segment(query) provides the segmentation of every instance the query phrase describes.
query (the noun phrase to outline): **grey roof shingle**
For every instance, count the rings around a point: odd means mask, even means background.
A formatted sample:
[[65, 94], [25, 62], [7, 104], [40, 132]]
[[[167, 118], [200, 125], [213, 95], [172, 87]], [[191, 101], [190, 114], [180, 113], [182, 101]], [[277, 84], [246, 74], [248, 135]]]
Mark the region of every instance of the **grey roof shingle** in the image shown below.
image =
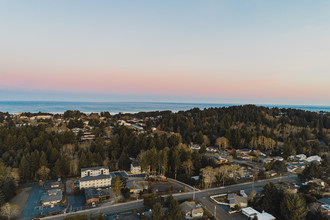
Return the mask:
[[81, 168], [81, 172], [89, 170], [93, 170], [106, 169], [110, 169], [106, 166], [101, 166], [97, 167], [93, 167], [85, 168]]
[[62, 191], [59, 191], [55, 194], [57, 195], [53, 195], [49, 196], [50, 195], [46, 194], [42, 196], [41, 201], [44, 203], [51, 202], [55, 202], [61, 200], [62, 200]]
[[95, 180], [106, 179], [111, 179], [111, 178], [110, 174], [100, 174], [102, 175], [94, 176], [86, 176], [81, 178], [80, 181], [80, 182], [89, 181]]

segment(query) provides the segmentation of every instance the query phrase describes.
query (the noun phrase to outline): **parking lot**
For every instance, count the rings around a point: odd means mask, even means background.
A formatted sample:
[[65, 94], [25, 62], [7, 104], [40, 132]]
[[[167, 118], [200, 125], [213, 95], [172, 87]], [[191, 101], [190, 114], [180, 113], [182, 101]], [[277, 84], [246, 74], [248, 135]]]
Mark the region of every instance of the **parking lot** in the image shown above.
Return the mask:
[[26, 202], [20, 218], [23, 219], [29, 219], [34, 216], [40, 214], [41, 214], [60, 211], [64, 209], [61, 205], [57, 205], [53, 207], [54, 208], [42, 206], [40, 201], [45, 192], [45, 189], [41, 187], [37, 183], [32, 185], [32, 188], [28, 198]]

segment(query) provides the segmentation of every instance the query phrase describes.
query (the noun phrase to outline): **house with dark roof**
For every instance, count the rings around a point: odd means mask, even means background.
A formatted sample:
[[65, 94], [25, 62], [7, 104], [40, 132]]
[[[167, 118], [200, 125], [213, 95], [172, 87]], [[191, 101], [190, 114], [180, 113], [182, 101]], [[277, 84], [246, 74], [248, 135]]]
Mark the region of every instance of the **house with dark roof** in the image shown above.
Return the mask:
[[248, 203], [248, 199], [246, 197], [240, 196], [235, 193], [231, 193], [229, 194], [228, 194], [227, 198], [229, 201], [229, 205], [232, 209], [233, 208], [237, 205], [241, 207], [247, 207]]
[[104, 190], [92, 188], [86, 188], [85, 190], [85, 194], [86, 204], [88, 205], [93, 203], [98, 203], [102, 200], [111, 198], [110, 197], [110, 192], [108, 190]]
[[143, 179], [145, 178], [129, 178], [126, 183], [126, 188], [130, 189], [130, 192], [136, 194], [137, 194], [144, 191], [148, 189], [148, 182]]
[[51, 206], [49, 205], [55, 204], [53, 205], [60, 203], [62, 201], [63, 195], [61, 190], [49, 190], [42, 196], [41, 201], [42, 205], [47, 206]]
[[203, 217], [204, 211], [202, 207], [198, 205], [193, 201], [187, 201], [180, 204], [180, 208], [184, 215], [186, 219], [199, 218]]

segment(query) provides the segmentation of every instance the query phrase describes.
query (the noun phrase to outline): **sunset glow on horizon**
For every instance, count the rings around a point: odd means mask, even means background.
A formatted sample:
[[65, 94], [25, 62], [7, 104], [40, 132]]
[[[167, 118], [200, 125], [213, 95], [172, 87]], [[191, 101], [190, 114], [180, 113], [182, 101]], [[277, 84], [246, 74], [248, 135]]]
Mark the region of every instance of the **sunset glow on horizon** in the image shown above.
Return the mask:
[[176, 2], [132, 1], [64, 1], [0, 1], [0, 27], [2, 31], [0, 38], [0, 100], [48, 100], [83, 101], [146, 101], [197, 102], [275, 104], [299, 104], [330, 105], [330, 2], [324, 1], [313, 2], [307, 1], [185, 1]]

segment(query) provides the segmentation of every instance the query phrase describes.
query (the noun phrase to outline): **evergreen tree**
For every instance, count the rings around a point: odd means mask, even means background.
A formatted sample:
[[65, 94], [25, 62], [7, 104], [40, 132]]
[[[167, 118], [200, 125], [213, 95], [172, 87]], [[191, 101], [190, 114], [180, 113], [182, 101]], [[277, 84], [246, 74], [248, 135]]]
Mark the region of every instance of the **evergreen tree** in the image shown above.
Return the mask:
[[62, 177], [66, 177], [66, 176], [70, 175], [70, 160], [68, 156], [68, 155], [65, 154], [62, 158], [61, 161]]
[[47, 167], [48, 165], [47, 156], [46, 155], [44, 151], [43, 150], [40, 157], [39, 166], [40, 167], [44, 166]]
[[84, 168], [87, 167], [87, 160], [86, 156], [84, 152], [82, 152], [80, 156], [79, 163], [80, 168]]
[[23, 156], [20, 163], [19, 168], [19, 172], [21, 181], [25, 181], [29, 179], [31, 177], [30, 166], [30, 165], [25, 156]]
[[119, 161], [119, 168], [126, 170], [128, 170], [130, 166], [130, 161], [129, 157], [126, 152], [127, 151], [123, 150], [120, 156]]
[[198, 144], [203, 144], [204, 142], [203, 133], [200, 131], [199, 131], [195, 139], [195, 142]]
[[55, 163], [59, 156], [59, 153], [57, 149], [56, 148], [52, 148], [51, 151], [49, 159], [51, 164], [53, 165]]
[[62, 166], [61, 161], [62, 160], [58, 159], [57, 160], [55, 163], [53, 171], [53, 174], [56, 178], [61, 177], [62, 177]]
[[281, 203], [281, 214], [284, 220], [297, 220], [304, 219], [304, 218], [307, 214], [307, 209], [305, 201], [301, 195], [299, 194], [290, 193], [286, 193], [284, 196], [283, 200]]
[[201, 146], [201, 147], [199, 151], [200, 154], [203, 154], [207, 152], [206, 148], [207, 148], [205, 143], [204, 142]]
[[163, 212], [161, 203], [158, 202], [154, 204], [152, 210], [152, 217], [151, 215], [152, 220], [160, 220], [164, 219], [164, 212]]
[[169, 199], [169, 206], [167, 212], [167, 219], [170, 220], [178, 220], [183, 218], [183, 214], [180, 208], [178, 201], [173, 198], [173, 196], [169, 196], [168, 201]]
[[5, 195], [1, 189], [0, 191], [0, 207], [4, 205], [6, 200]]
[[172, 161], [171, 160], [172, 164], [172, 168], [174, 172], [174, 176], [176, 180], [178, 169], [180, 168], [181, 164], [180, 156], [179, 154], [179, 150], [176, 148], [175, 147], [173, 151], [172, 149], [172, 159], [171, 157]]
[[148, 149], [148, 154], [150, 162], [151, 167], [150, 167], [153, 172], [157, 172], [156, 171], [158, 167], [159, 161], [156, 148], [154, 147], [152, 148], [149, 150]]
[[264, 210], [274, 215], [276, 215], [279, 213], [280, 199], [280, 193], [273, 182], [269, 182], [271, 183], [266, 184], [263, 189], [263, 193], [264, 195], [262, 199], [262, 206]]

